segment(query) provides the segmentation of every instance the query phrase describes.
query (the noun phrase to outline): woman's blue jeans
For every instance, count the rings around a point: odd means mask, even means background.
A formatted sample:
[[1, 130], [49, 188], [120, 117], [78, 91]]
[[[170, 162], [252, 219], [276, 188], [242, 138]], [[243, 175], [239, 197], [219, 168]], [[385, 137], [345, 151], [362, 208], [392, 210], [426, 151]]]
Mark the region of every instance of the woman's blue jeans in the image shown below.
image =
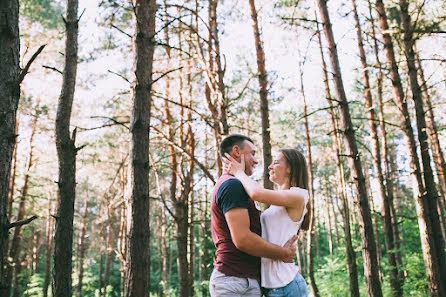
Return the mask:
[[279, 288], [270, 289], [266, 289], [266, 296], [269, 297], [307, 297], [308, 295], [308, 291], [306, 283], [304, 279], [301, 275], [300, 273], [297, 273], [294, 279], [287, 285], [283, 287]]

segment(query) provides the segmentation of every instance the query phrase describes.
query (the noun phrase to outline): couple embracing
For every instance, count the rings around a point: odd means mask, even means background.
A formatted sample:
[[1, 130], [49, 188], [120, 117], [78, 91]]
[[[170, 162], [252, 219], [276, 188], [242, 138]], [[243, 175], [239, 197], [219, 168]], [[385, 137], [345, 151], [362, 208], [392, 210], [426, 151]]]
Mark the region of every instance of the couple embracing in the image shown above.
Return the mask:
[[[253, 142], [249, 137], [234, 134], [225, 138], [220, 145], [220, 151], [224, 164], [224, 172], [215, 185], [211, 202], [211, 220], [213, 241], [217, 249], [215, 258], [214, 267], [210, 280], [210, 297], [261, 296], [263, 292], [267, 296], [307, 296], [307, 286], [294, 262], [295, 242], [300, 229], [308, 230], [311, 215], [309, 212], [308, 175], [305, 157], [296, 149], [281, 149], [269, 168], [270, 180], [277, 186], [277, 190], [265, 189], [250, 178], [254, 167], [258, 162], [255, 156], [256, 150]], [[268, 209], [261, 213], [259, 202], [271, 205]]]

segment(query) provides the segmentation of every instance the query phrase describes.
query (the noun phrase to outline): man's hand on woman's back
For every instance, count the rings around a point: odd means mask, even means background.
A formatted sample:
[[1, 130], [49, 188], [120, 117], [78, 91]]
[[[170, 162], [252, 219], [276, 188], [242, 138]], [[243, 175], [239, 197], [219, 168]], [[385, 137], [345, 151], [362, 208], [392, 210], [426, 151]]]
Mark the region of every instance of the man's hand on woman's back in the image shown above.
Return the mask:
[[295, 242], [297, 241], [298, 237], [298, 235], [295, 235], [289, 239], [285, 244], [283, 247], [289, 250], [289, 254], [285, 257], [287, 258], [282, 259], [283, 262], [288, 263], [294, 263], [294, 256], [296, 251], [296, 247]]

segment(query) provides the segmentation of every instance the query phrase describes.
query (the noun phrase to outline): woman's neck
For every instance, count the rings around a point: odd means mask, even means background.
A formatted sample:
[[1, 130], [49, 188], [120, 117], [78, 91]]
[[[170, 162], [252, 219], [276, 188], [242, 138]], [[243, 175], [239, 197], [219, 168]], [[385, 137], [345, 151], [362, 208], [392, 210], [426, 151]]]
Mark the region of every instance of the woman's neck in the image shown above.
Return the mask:
[[286, 190], [290, 189], [290, 186], [288, 182], [281, 184], [277, 184], [279, 190]]

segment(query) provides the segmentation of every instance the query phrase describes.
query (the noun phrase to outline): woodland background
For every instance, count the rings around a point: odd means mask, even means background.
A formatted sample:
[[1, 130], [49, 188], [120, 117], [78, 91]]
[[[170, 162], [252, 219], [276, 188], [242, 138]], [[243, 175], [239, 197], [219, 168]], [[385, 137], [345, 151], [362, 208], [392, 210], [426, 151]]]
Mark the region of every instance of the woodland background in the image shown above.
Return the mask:
[[[271, 188], [263, 170], [279, 147], [299, 148], [306, 155], [310, 168], [314, 218], [310, 232], [301, 235], [297, 245], [296, 260], [313, 296], [446, 296], [445, 232], [446, 228], [446, 165], [444, 157], [446, 134], [446, 6], [445, 0], [371, 1], [280, 0], [276, 1], [190, 0], [127, 1], [47, 0], [0, 1], [3, 20], [18, 3], [20, 40], [19, 65], [24, 75], [13, 129], [0, 135], [18, 134], [8, 153], [7, 187], [2, 187], [2, 207], [10, 229], [8, 240], [3, 242], [2, 296], [149, 296], [184, 296], [207, 296], [214, 252], [210, 231], [210, 194], [222, 168], [216, 146], [226, 134], [241, 133], [254, 138], [260, 161], [253, 178]], [[71, 204], [74, 220], [72, 232], [60, 208]], [[62, 156], [71, 154], [76, 166], [68, 170], [59, 166]], [[54, 133], [65, 119], [65, 136], [72, 148], [63, 154], [63, 132]], [[8, 223], [38, 215], [30, 224], [14, 226]], [[71, 105], [62, 105], [68, 93], [75, 94]], [[134, 154], [141, 148], [147, 161], [141, 162]], [[58, 266], [58, 257], [65, 258], [65, 271]], [[2, 62], [2, 80], [10, 64]], [[63, 188], [70, 176], [73, 188]], [[1, 29], [1, 42], [10, 37]], [[6, 51], [2, 44], [0, 48], [3, 62]], [[135, 252], [136, 242], [144, 252]], [[36, 59], [26, 68], [33, 54]], [[0, 148], [6, 151], [3, 139]]]

